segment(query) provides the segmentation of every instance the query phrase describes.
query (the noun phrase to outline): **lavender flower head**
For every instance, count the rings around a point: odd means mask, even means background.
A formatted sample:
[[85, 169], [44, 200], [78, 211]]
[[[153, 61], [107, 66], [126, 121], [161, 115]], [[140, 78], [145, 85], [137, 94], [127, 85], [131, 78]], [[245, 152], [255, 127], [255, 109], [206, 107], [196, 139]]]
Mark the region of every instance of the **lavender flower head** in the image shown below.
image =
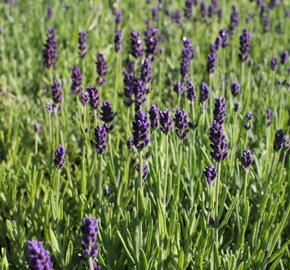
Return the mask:
[[228, 42], [229, 38], [228, 31], [225, 29], [221, 29], [219, 32], [219, 34], [222, 39], [222, 47], [224, 48], [228, 46], [229, 44], [229, 40]]
[[46, 42], [44, 45], [43, 56], [43, 65], [48, 68], [51, 67], [55, 66], [56, 62], [57, 46], [57, 42], [55, 38], [55, 32], [54, 28], [49, 28]]
[[188, 81], [186, 82], [187, 92], [187, 99], [191, 101], [192, 101], [196, 100], [196, 93], [194, 84], [190, 81]]
[[157, 35], [158, 33], [158, 29], [154, 28], [149, 28], [144, 32], [145, 36], [146, 54], [147, 56], [151, 54], [153, 54], [152, 55], [156, 53], [158, 49], [157, 47], [158, 43], [158, 39]]
[[151, 81], [152, 79], [152, 64], [150, 59], [146, 58], [145, 58], [142, 64], [141, 69], [141, 78], [143, 81], [143, 82], [147, 83]]
[[84, 58], [86, 56], [87, 52], [87, 45], [86, 47], [87, 39], [86, 32], [79, 32], [79, 38], [78, 40], [79, 44], [78, 49], [79, 47], [79, 56], [80, 58]]
[[240, 21], [239, 18], [237, 7], [238, 6], [234, 5], [232, 7], [232, 13], [230, 19], [230, 21], [229, 30], [232, 35], [235, 29], [236, 29], [239, 24]]
[[282, 149], [284, 141], [285, 133], [283, 130], [278, 130], [275, 134], [274, 144], [273, 147], [275, 151], [278, 151]]
[[208, 184], [209, 184], [213, 183], [216, 178], [217, 174], [216, 167], [213, 165], [209, 165], [211, 166], [206, 166], [204, 172], [204, 174], [207, 180]]
[[[142, 182], [144, 185], [144, 181], [148, 175], [148, 169], [149, 169], [148, 165], [142, 165], [142, 178], [143, 182]], [[135, 168], [138, 173], [139, 173], [139, 169], [140, 167], [138, 163]]]
[[184, 83], [183, 81], [180, 81], [173, 83], [173, 89], [179, 96], [183, 93], [184, 89]]
[[206, 101], [209, 97], [210, 88], [209, 87], [205, 82], [202, 82], [200, 86], [200, 101], [202, 102]]
[[[81, 258], [87, 262], [90, 258], [94, 259], [98, 256], [98, 252], [99, 244], [97, 241], [97, 235], [99, 231], [98, 220], [93, 217], [90, 216], [83, 219], [83, 223], [80, 229], [83, 235], [83, 239], [81, 242], [82, 251], [82, 255]], [[99, 267], [97, 268], [96, 263], [94, 266], [95, 269], [100, 269]]]
[[144, 52], [143, 46], [143, 42], [138, 31], [135, 31], [131, 32], [131, 54], [136, 58], [138, 58], [142, 56]]
[[267, 124], [267, 126], [270, 126], [273, 120], [273, 116], [274, 116], [273, 112], [269, 107], [266, 111], [266, 117], [268, 121]]
[[235, 82], [231, 84], [231, 91], [233, 96], [235, 96], [239, 95], [240, 91], [240, 84], [237, 82]]
[[172, 119], [170, 115], [170, 111], [166, 110], [164, 110], [159, 112], [160, 120], [161, 131], [166, 134], [167, 134], [172, 131]]
[[183, 43], [184, 48], [183, 49], [182, 53], [182, 57], [188, 59], [188, 60], [192, 60], [194, 57], [194, 51], [192, 43], [190, 39], [186, 37], [183, 37], [182, 41]]
[[286, 64], [287, 63], [289, 58], [289, 54], [288, 51], [285, 51], [281, 53], [281, 62], [282, 64]]
[[193, 14], [192, 13], [193, 1], [191, 0], [185, 0], [185, 3], [184, 16], [188, 19], [192, 18]]
[[118, 29], [117, 29], [115, 33], [114, 43], [115, 45], [115, 51], [118, 52], [120, 51], [122, 42], [122, 30]]
[[114, 112], [112, 110], [112, 106], [110, 102], [109, 101], [105, 101], [102, 103], [101, 112], [101, 120], [106, 123], [109, 123], [113, 121], [114, 117]]
[[179, 138], [182, 139], [186, 138], [186, 137], [188, 134], [189, 129], [187, 128], [189, 127], [187, 115], [183, 110], [176, 110], [175, 112], [175, 116], [174, 120], [176, 129], [176, 133]]
[[202, 19], [203, 18], [207, 17], [207, 7], [205, 2], [201, 2], [200, 7], [200, 11]]
[[240, 52], [239, 57], [241, 61], [244, 61], [248, 59], [250, 50], [250, 39], [251, 37], [249, 31], [246, 29], [244, 29], [242, 35], [240, 37]]
[[48, 18], [49, 19], [51, 19], [53, 16], [53, 7], [52, 6], [48, 6], [47, 12]]
[[226, 117], [226, 105], [225, 98], [221, 97], [215, 99], [214, 117], [214, 120], [219, 124], [221, 124], [225, 123]]
[[122, 19], [123, 19], [122, 15], [122, 11], [118, 10], [115, 10], [115, 22], [117, 25], [122, 23]]
[[55, 103], [60, 103], [63, 99], [62, 84], [59, 82], [55, 80], [54, 79], [52, 86], [52, 98]]
[[222, 125], [218, 123], [214, 120], [210, 129], [210, 140], [213, 142], [210, 145], [213, 151], [210, 153], [213, 158], [218, 162], [224, 161], [228, 154], [227, 150], [228, 148], [228, 143], [226, 143], [226, 137], [224, 133], [223, 134], [223, 129]]
[[83, 75], [82, 75], [79, 67], [78, 66], [74, 66], [72, 69], [71, 78], [72, 82], [71, 89], [72, 92], [77, 94], [81, 92], [84, 89], [80, 87], [82, 83]]
[[81, 97], [81, 102], [84, 106], [85, 105], [89, 104], [90, 98], [88, 92], [82, 92]]
[[148, 112], [151, 125], [151, 128], [156, 129], [158, 127], [159, 121], [159, 110], [157, 105], [153, 104], [150, 107], [149, 111]]
[[27, 241], [27, 243], [28, 257], [30, 262], [30, 266], [32, 270], [51, 270], [53, 269], [53, 265], [48, 251], [44, 249], [42, 242], [39, 242], [35, 240], [31, 241]]
[[247, 112], [245, 118], [245, 120], [246, 124], [245, 122], [244, 127], [248, 130], [252, 128], [252, 126], [250, 122], [252, 120], [253, 116], [252, 112]]
[[215, 67], [217, 59], [217, 57], [216, 53], [209, 53], [207, 59], [207, 71], [210, 75], [211, 74], [215, 72]]
[[135, 119], [132, 126], [133, 126], [133, 143], [135, 147], [139, 150], [141, 150], [145, 148], [149, 143], [152, 140], [149, 138], [149, 134], [150, 124], [146, 115], [145, 110], [141, 110], [143, 109], [140, 110], [139, 109], [135, 115]]
[[107, 147], [106, 143], [107, 139], [107, 129], [106, 125], [98, 125], [95, 129], [95, 146], [97, 153], [101, 154], [104, 153]]
[[242, 159], [241, 157], [241, 162], [243, 166], [246, 169], [244, 170], [248, 170], [250, 166], [253, 162], [253, 155], [250, 149], [248, 149], [244, 151], [243, 154]]
[[99, 53], [97, 54], [96, 69], [99, 76], [96, 80], [97, 83], [99, 84], [103, 84], [106, 80], [105, 81], [104, 77], [108, 72], [108, 70], [107, 63], [103, 54]]
[[59, 169], [63, 167], [64, 167], [66, 161], [65, 158], [65, 149], [63, 145], [61, 144], [60, 144], [55, 153], [55, 157], [54, 162], [56, 167]]
[[159, 19], [159, 8], [158, 7], [154, 7], [151, 9], [152, 19], [154, 21], [158, 21]]
[[89, 97], [89, 102], [90, 106], [94, 109], [98, 109], [99, 103], [99, 99], [100, 99], [99, 95], [99, 91], [95, 86], [91, 85], [87, 88], [87, 90]]

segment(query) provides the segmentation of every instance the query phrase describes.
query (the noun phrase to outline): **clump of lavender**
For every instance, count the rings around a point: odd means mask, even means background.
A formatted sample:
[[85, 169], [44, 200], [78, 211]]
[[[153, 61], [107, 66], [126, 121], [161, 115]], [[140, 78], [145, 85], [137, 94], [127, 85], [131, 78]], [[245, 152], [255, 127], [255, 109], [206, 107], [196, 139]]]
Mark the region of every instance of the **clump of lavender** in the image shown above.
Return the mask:
[[240, 52], [239, 57], [241, 61], [244, 61], [248, 59], [250, 50], [250, 34], [248, 30], [246, 29], [244, 29], [242, 35], [240, 37]]
[[179, 81], [174, 83], [173, 84], [173, 90], [179, 95], [181, 95], [183, 93], [184, 89], [184, 83], [183, 81]]
[[142, 56], [144, 52], [143, 46], [143, 42], [138, 31], [135, 31], [131, 32], [131, 54], [136, 58], [138, 58]]
[[160, 120], [161, 131], [166, 134], [167, 134], [172, 131], [172, 119], [170, 115], [170, 111], [166, 110], [164, 110], [159, 112]]
[[244, 125], [245, 129], [249, 130], [250, 129], [252, 128], [252, 124], [250, 123], [253, 118], [253, 116], [252, 112], [247, 112], [245, 117], [245, 121], [246, 123]]
[[225, 123], [226, 117], [226, 105], [225, 98], [221, 97], [215, 99], [215, 107], [213, 113], [214, 111], [214, 120], [219, 124], [221, 124]]
[[84, 58], [86, 56], [87, 52], [87, 45], [86, 47], [87, 39], [86, 32], [79, 32], [79, 38], [78, 40], [79, 44], [78, 49], [79, 47], [79, 56], [80, 58]]
[[207, 180], [208, 184], [209, 184], [213, 183], [216, 178], [217, 174], [216, 167], [213, 165], [209, 165], [211, 166], [206, 166], [204, 172], [204, 174]]
[[241, 158], [241, 162], [243, 166], [246, 169], [244, 170], [249, 170], [250, 165], [253, 163], [253, 155], [250, 149], [248, 149], [243, 152], [243, 156]]
[[186, 137], [188, 134], [189, 129], [187, 128], [189, 127], [187, 115], [183, 110], [176, 110], [175, 112], [175, 116], [174, 121], [176, 129], [176, 133], [179, 138], [182, 139], [186, 138]]
[[94, 129], [95, 133], [95, 142], [94, 142], [97, 153], [101, 154], [104, 153], [107, 147], [106, 140], [107, 142], [107, 129], [106, 125], [99, 125]]
[[39, 242], [35, 240], [31, 241], [27, 241], [27, 245], [28, 255], [30, 267], [33, 270], [51, 270], [53, 269], [53, 265], [48, 251], [44, 249], [42, 242]]
[[122, 23], [122, 19], [123, 19], [122, 15], [122, 11], [118, 10], [115, 10], [115, 22], [117, 25]]
[[104, 77], [108, 72], [108, 70], [107, 63], [103, 54], [101, 53], [99, 53], [97, 54], [96, 69], [99, 76], [96, 80], [96, 83], [99, 84], [104, 84], [106, 80]]
[[226, 143], [226, 137], [224, 133], [223, 132], [223, 126], [214, 120], [210, 129], [210, 140], [213, 142], [210, 145], [213, 151], [210, 153], [213, 158], [218, 162], [224, 161], [228, 154], [227, 150], [228, 148], [228, 143]]
[[232, 8], [232, 13], [230, 17], [230, 20], [229, 31], [232, 35], [239, 24], [240, 21], [239, 18], [238, 10], [236, 5], [233, 5]]
[[216, 53], [211, 52], [211, 53], [208, 54], [207, 61], [207, 72], [211, 74], [212, 72], [213, 74], [215, 70], [216, 60], [217, 62], [217, 57]]
[[48, 6], [47, 12], [48, 18], [49, 19], [51, 19], [53, 16], [53, 7], [52, 6]]
[[118, 29], [117, 29], [115, 33], [114, 41], [115, 49], [116, 52], [119, 52], [121, 48], [122, 40], [122, 30]]
[[52, 86], [52, 98], [55, 103], [60, 103], [63, 99], [62, 84], [56, 80], [54, 80]]
[[150, 59], [146, 58], [145, 58], [142, 64], [141, 69], [141, 78], [143, 81], [143, 82], [147, 83], [151, 81], [152, 79], [152, 64]]
[[56, 168], [60, 169], [60, 168], [64, 167], [66, 161], [65, 158], [65, 149], [63, 145], [61, 144], [60, 144], [55, 153], [55, 156], [54, 163], [56, 167]]
[[224, 48], [228, 46], [229, 44], [229, 40], [228, 42], [229, 38], [228, 31], [226, 29], [222, 29], [219, 31], [219, 35], [222, 39], [222, 47]]
[[289, 58], [289, 54], [288, 51], [285, 51], [281, 53], [281, 62], [282, 64], [286, 64], [287, 63]]
[[[83, 219], [81, 228], [80, 228], [83, 235], [83, 239], [81, 242], [82, 251], [82, 255], [81, 258], [86, 261], [93, 260], [98, 256], [98, 252], [99, 244], [97, 241], [97, 235], [99, 231], [98, 220], [93, 217], [90, 216]], [[96, 262], [93, 262], [93, 266], [95, 270], [99, 270], [102, 269], [98, 266], [97, 266]]]
[[210, 88], [209, 87], [205, 82], [202, 82], [200, 85], [200, 101], [202, 102], [206, 101], [209, 97]]
[[91, 85], [85, 90], [87, 90], [89, 97], [89, 102], [90, 106], [94, 109], [98, 109], [99, 103], [99, 99], [100, 99], [99, 95], [99, 91], [95, 86]]
[[57, 50], [57, 42], [55, 38], [55, 32], [54, 28], [49, 28], [46, 42], [44, 45], [43, 56], [43, 65], [48, 68], [51, 67], [55, 66], [56, 62]]
[[135, 115], [135, 117], [132, 127], [133, 125], [133, 143], [135, 147], [139, 150], [141, 150], [145, 148], [149, 143], [151, 140], [149, 137], [150, 124], [147, 116], [145, 112], [145, 110], [141, 109], [140, 110], [139, 109]]
[[271, 68], [273, 71], [277, 71], [278, 67], [278, 63], [279, 63], [277, 56], [273, 56], [271, 60]]
[[152, 19], [154, 21], [158, 21], [159, 19], [159, 8], [158, 7], [154, 7], [151, 9]]
[[[143, 182], [142, 182], [144, 185], [144, 180], [147, 178], [148, 174], [148, 169], [149, 169], [148, 165], [142, 165], [142, 178]], [[138, 163], [135, 168], [138, 173], [139, 173], [139, 169], [140, 167]]]
[[235, 82], [231, 84], [231, 91], [233, 96], [236, 96], [240, 94], [240, 84], [237, 82]]
[[196, 93], [194, 84], [190, 81], [188, 81], [186, 82], [187, 92], [187, 99], [191, 101], [192, 101], [196, 100]]
[[263, 29], [264, 33], [265, 33], [269, 32], [270, 22], [270, 18], [268, 16], [264, 16], [262, 19]]
[[193, 15], [192, 12], [193, 1], [191, 0], [186, 0], [185, 3], [184, 16], [188, 19], [192, 18]]
[[274, 144], [273, 147], [275, 151], [278, 151], [282, 149], [284, 141], [285, 133], [283, 130], [277, 130], [275, 134]]
[[71, 78], [72, 82], [71, 89], [72, 92], [77, 94], [81, 92], [84, 89], [80, 87], [82, 83], [83, 76], [82, 75], [79, 67], [78, 66], [74, 66], [72, 69]]
[[149, 55], [153, 55], [157, 52], [158, 48], [157, 47], [158, 43], [158, 39], [157, 35], [158, 33], [158, 29], [154, 28], [149, 28], [144, 32], [145, 36], [146, 53], [147, 57]]
[[148, 112], [151, 125], [150, 124], [151, 128], [156, 129], [158, 127], [159, 121], [159, 110], [157, 105], [153, 104], [150, 107]]
[[273, 116], [274, 116], [273, 112], [269, 107], [266, 111], [266, 116], [268, 123], [267, 121], [267, 126], [270, 126], [273, 120]]

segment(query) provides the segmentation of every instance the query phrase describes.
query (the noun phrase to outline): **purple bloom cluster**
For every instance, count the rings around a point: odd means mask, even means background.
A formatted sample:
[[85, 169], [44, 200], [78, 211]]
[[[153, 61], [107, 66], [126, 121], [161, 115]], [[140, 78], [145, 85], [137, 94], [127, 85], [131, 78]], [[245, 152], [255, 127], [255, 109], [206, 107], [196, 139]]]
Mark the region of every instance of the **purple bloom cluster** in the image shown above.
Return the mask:
[[102, 84], [106, 81], [104, 77], [108, 72], [107, 62], [106, 61], [103, 54], [99, 53], [97, 54], [96, 69], [99, 76], [96, 80], [97, 85], [98, 84]]
[[284, 141], [285, 133], [283, 130], [278, 130], [275, 134], [274, 144], [273, 147], [275, 151], [278, 151], [282, 149]]
[[151, 81], [152, 79], [152, 64], [150, 59], [146, 58], [145, 58], [142, 64], [141, 69], [141, 78], [145, 84], [146, 83], [147, 83]]
[[81, 97], [81, 103], [84, 105], [90, 104], [89, 103], [90, 98], [88, 92], [82, 92]]
[[240, 91], [240, 84], [237, 82], [235, 82], [231, 84], [231, 91], [233, 96], [235, 96], [239, 95]]
[[240, 52], [239, 57], [241, 61], [244, 61], [248, 59], [250, 50], [250, 39], [251, 37], [249, 31], [246, 29], [244, 29], [242, 35], [240, 37]]
[[106, 146], [107, 136], [107, 129], [106, 125], [99, 125], [94, 129], [95, 131], [95, 145], [97, 153], [101, 154], [105, 152], [107, 145]]
[[122, 31], [123, 30], [117, 29], [115, 33], [114, 41], [115, 47], [115, 51], [118, 52], [120, 51], [122, 42]]
[[270, 22], [270, 18], [268, 16], [264, 16], [262, 19], [263, 29], [264, 33], [265, 33], [269, 32]]
[[106, 123], [111, 123], [113, 121], [114, 117], [114, 112], [112, 110], [112, 106], [110, 102], [111, 101], [105, 101], [102, 103], [101, 112], [101, 120]]
[[156, 129], [158, 127], [159, 121], [159, 110], [157, 105], [153, 104], [150, 107], [148, 112], [151, 126], [151, 128]]
[[266, 117], [268, 121], [267, 124], [267, 126], [270, 126], [273, 120], [273, 116], [274, 116], [273, 112], [269, 107], [266, 111]]
[[147, 116], [146, 115], [145, 110], [141, 110], [143, 109], [140, 110], [139, 109], [135, 115], [135, 119], [132, 126], [133, 126], [133, 143], [136, 148], [140, 150], [144, 149], [148, 144], [151, 140], [149, 137], [150, 124]]
[[154, 28], [149, 28], [144, 32], [145, 36], [146, 54], [147, 56], [151, 54], [152, 55], [153, 55], [157, 52], [158, 40], [157, 33], [158, 35], [158, 29]]
[[53, 7], [52, 6], [48, 6], [47, 12], [48, 18], [49, 19], [51, 19], [53, 16]]
[[238, 10], [236, 5], [233, 5], [232, 8], [232, 13], [230, 17], [230, 20], [229, 31], [232, 35], [239, 24], [240, 21], [239, 18]]
[[189, 129], [187, 128], [189, 127], [188, 120], [186, 112], [182, 111], [184, 110], [176, 110], [175, 112], [175, 116], [174, 121], [176, 129], [176, 133], [179, 138], [182, 139], [186, 138], [186, 137], [188, 134]]
[[222, 124], [225, 123], [226, 117], [226, 105], [225, 98], [221, 97], [215, 99], [215, 107], [213, 112], [214, 114], [214, 119], [218, 124]]
[[212, 52], [208, 54], [207, 61], [207, 72], [211, 74], [212, 73], [214, 73], [215, 69], [215, 67], [217, 59], [217, 54], [213, 52]]
[[43, 65], [46, 67], [51, 67], [55, 66], [56, 62], [57, 46], [57, 42], [55, 38], [55, 32], [54, 28], [49, 28], [46, 42], [44, 45], [43, 56]]
[[279, 62], [277, 56], [273, 56], [271, 60], [271, 68], [273, 71], [277, 71]]
[[54, 80], [52, 86], [52, 98], [55, 103], [59, 103], [63, 100], [62, 83], [61, 83], [56, 80]]
[[241, 162], [243, 166], [246, 170], [248, 170], [250, 166], [253, 162], [253, 155], [250, 149], [248, 149], [243, 152], [243, 156], [241, 158]]
[[173, 83], [173, 90], [179, 95], [181, 95], [183, 93], [184, 89], [184, 85], [185, 85], [183, 81], [180, 81]]
[[115, 10], [115, 22], [117, 25], [122, 23], [123, 18], [122, 15], [122, 11], [119, 10]]
[[98, 109], [99, 105], [99, 99], [100, 99], [99, 95], [99, 91], [95, 86], [91, 85], [85, 90], [87, 90], [89, 97], [89, 102], [90, 106], [94, 109]]
[[245, 129], [249, 130], [250, 129], [252, 128], [252, 124], [250, 123], [253, 118], [253, 116], [252, 111], [251, 113], [250, 111], [246, 113], [245, 120], [246, 123], [244, 125]]
[[209, 165], [211, 166], [206, 166], [204, 172], [205, 178], [206, 176], [207, 181], [209, 184], [213, 183], [216, 178], [217, 174], [216, 167], [213, 165]]
[[184, 16], [188, 19], [192, 18], [193, 14], [192, 12], [193, 2], [192, 0], [185, 0], [185, 3]]
[[202, 102], [206, 101], [209, 97], [210, 88], [209, 87], [205, 82], [202, 82], [200, 86], [200, 101]]
[[228, 46], [229, 44], [229, 40], [228, 42], [229, 38], [228, 31], [225, 29], [221, 29], [219, 32], [219, 36], [220, 36], [222, 40], [222, 45], [220, 45], [224, 48]]
[[74, 66], [72, 69], [71, 78], [72, 82], [71, 89], [72, 92], [77, 94], [81, 92], [84, 89], [80, 87], [82, 83], [83, 76], [82, 75], [79, 67], [78, 66]]
[[192, 101], [196, 100], [196, 93], [194, 84], [190, 81], [188, 81], [186, 82], [187, 92], [187, 99], [191, 101]]
[[55, 166], [59, 169], [63, 167], [64, 167], [66, 159], [65, 161], [65, 149], [63, 145], [61, 144], [60, 144], [55, 153], [55, 157], [54, 162]]
[[154, 7], [151, 9], [152, 19], [154, 21], [158, 21], [159, 19], [159, 8], [158, 7]]
[[228, 147], [228, 143], [226, 143], [226, 137], [224, 133], [223, 132], [223, 126], [216, 121], [214, 120], [210, 129], [210, 139], [212, 142], [212, 144], [210, 144], [211, 149], [212, 147], [213, 152], [211, 152], [211, 156], [218, 162], [222, 161], [227, 157], [228, 153], [227, 151]]
[[28, 257], [30, 262], [30, 266], [32, 270], [51, 270], [53, 269], [53, 265], [48, 251], [44, 249], [42, 242], [39, 242], [35, 240], [31, 241], [27, 241], [27, 243]]
[[289, 55], [288, 51], [285, 51], [281, 53], [281, 64], [286, 64], [287, 63], [289, 58]]
[[172, 119], [170, 115], [170, 111], [166, 110], [164, 110], [159, 112], [160, 120], [161, 131], [165, 134], [167, 134], [172, 131]]
[[[98, 252], [99, 244], [97, 241], [97, 235], [99, 231], [98, 220], [93, 217], [90, 216], [83, 219], [83, 223], [80, 229], [83, 235], [83, 239], [81, 242], [82, 251], [82, 255], [81, 258], [87, 262], [90, 258], [94, 260], [98, 255]], [[101, 268], [100, 267], [96, 265], [96, 262], [94, 262], [94, 269], [100, 270]]]
[[[148, 169], [149, 169], [148, 165], [142, 165], [142, 177], [143, 183], [144, 185], [144, 181], [148, 175]], [[135, 168], [138, 173], [139, 173], [139, 169], [140, 167], [138, 163]]]
[[78, 49], [79, 47], [79, 56], [80, 58], [84, 58], [86, 56], [87, 52], [87, 47], [86, 45], [87, 41], [86, 32], [79, 32], [79, 38], [78, 40], [79, 44]]
[[183, 81], [185, 77], [188, 76], [189, 72], [190, 61], [194, 58], [194, 52], [191, 41], [186, 37], [184, 37], [182, 41], [183, 41], [183, 45], [184, 47], [182, 53], [182, 60], [180, 66], [180, 71], [182, 78]]
[[131, 52], [134, 57], [137, 58], [141, 57], [144, 53], [144, 50], [142, 46], [143, 46], [143, 42], [138, 31], [135, 31], [131, 32]]

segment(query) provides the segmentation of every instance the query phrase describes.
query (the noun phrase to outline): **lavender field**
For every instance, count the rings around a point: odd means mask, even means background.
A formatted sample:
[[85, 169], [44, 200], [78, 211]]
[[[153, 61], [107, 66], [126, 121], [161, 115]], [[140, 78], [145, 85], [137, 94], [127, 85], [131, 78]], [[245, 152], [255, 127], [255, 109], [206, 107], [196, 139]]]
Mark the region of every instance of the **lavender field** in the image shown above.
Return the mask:
[[0, 270], [64, 270], [182, 270], [247, 270], [290, 270], [290, 188], [289, 184], [290, 108], [290, 0], [62, 0], [0, 0]]

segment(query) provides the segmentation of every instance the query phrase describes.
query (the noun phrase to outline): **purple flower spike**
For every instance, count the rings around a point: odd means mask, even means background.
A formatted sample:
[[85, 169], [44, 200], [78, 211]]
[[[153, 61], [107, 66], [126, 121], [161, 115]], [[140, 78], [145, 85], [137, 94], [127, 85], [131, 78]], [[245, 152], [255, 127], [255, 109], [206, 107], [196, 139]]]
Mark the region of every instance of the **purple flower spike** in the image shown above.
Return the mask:
[[54, 28], [49, 28], [46, 42], [44, 45], [43, 56], [43, 65], [48, 68], [55, 66], [56, 62], [57, 46], [57, 42], [55, 38], [55, 32]]
[[243, 154], [242, 159], [241, 157], [241, 162], [243, 166], [246, 169], [244, 170], [249, 170], [250, 165], [253, 163], [253, 155], [250, 149], [248, 149], [244, 151]]
[[288, 51], [285, 51], [281, 53], [281, 62], [282, 64], [286, 64], [287, 63], [289, 58], [289, 54]]
[[54, 162], [56, 167], [59, 169], [63, 167], [64, 167], [66, 161], [65, 158], [65, 149], [63, 145], [61, 144], [60, 144], [55, 153], [55, 157]]
[[144, 52], [143, 46], [143, 42], [138, 31], [134, 31], [132, 32], [131, 33], [131, 51], [132, 55], [136, 58], [138, 58], [142, 56]]
[[265, 33], [269, 32], [270, 24], [270, 18], [267, 16], [265, 16], [262, 18], [263, 28], [264, 33]]
[[217, 59], [217, 55], [214, 53], [210, 53], [208, 54], [207, 63], [207, 72], [211, 74], [212, 73], [214, 73], [215, 69], [215, 67]]
[[94, 109], [98, 109], [99, 103], [99, 99], [100, 99], [99, 95], [99, 91], [95, 86], [91, 85], [87, 88], [87, 90], [89, 97], [89, 102], [90, 106]]
[[228, 31], [225, 29], [221, 29], [219, 32], [219, 34], [222, 39], [222, 47], [224, 48], [228, 46], [229, 44], [229, 40], [228, 42], [229, 38]]
[[147, 56], [151, 54], [153, 55], [154, 54], [157, 52], [158, 48], [157, 49], [158, 43], [158, 39], [157, 35], [158, 33], [158, 29], [154, 28], [149, 28], [144, 32], [145, 36], [146, 54]]
[[184, 89], [184, 83], [183, 81], [179, 81], [175, 83], [173, 83], [173, 89], [179, 96], [183, 93]]
[[223, 134], [223, 129], [222, 125], [218, 123], [214, 120], [210, 129], [210, 140], [213, 142], [210, 145], [213, 151], [210, 153], [213, 158], [218, 162], [224, 161], [228, 154], [227, 150], [228, 148], [228, 143], [226, 143], [226, 137], [224, 133]]
[[148, 112], [150, 120], [151, 126], [152, 129], [156, 129], [158, 127], [159, 121], [159, 111], [158, 106], [157, 106], [153, 104], [154, 105], [151, 105], [149, 110]]
[[166, 110], [164, 110], [159, 112], [160, 120], [161, 131], [166, 134], [167, 134], [172, 131], [172, 119], [170, 115], [170, 111]]
[[114, 117], [114, 112], [112, 110], [112, 106], [110, 102], [109, 101], [105, 101], [102, 103], [101, 112], [101, 120], [106, 123], [111, 123], [113, 121]]
[[196, 93], [194, 84], [190, 81], [188, 81], [186, 82], [187, 92], [187, 99], [191, 101], [192, 101], [196, 100]]
[[188, 128], [189, 125], [188, 122], [187, 114], [182, 110], [176, 110], [175, 114], [174, 123], [175, 121], [176, 132], [177, 136], [181, 139], [185, 139], [188, 134], [189, 129]]
[[234, 111], [236, 112], [240, 112], [241, 108], [241, 106], [240, 102], [235, 102], [234, 105]]
[[192, 18], [193, 14], [192, 12], [193, 2], [192, 0], [186, 0], [185, 3], [185, 5], [184, 16], [188, 19]]
[[150, 60], [151, 59], [145, 58], [141, 67], [141, 78], [145, 84], [146, 83], [147, 83], [151, 81], [152, 79], [152, 64]]
[[209, 97], [210, 88], [209, 87], [205, 82], [202, 82], [200, 86], [200, 101], [202, 102], [206, 101]]
[[71, 89], [72, 92], [77, 94], [81, 92], [84, 89], [80, 87], [82, 83], [83, 76], [82, 75], [79, 67], [78, 66], [74, 66], [72, 70], [71, 77], [72, 82]]
[[192, 43], [189, 38], [185, 37], [184, 36], [182, 40], [184, 48], [183, 47], [182, 56], [183, 59], [187, 59], [189, 61], [193, 59], [194, 57], [194, 50], [192, 44]]
[[237, 82], [235, 82], [231, 84], [231, 91], [233, 96], [235, 96], [239, 95], [240, 91], [240, 84]]
[[55, 103], [60, 103], [63, 99], [62, 84], [59, 82], [55, 80], [53, 81], [52, 90], [52, 98]]
[[282, 149], [284, 141], [285, 136], [285, 132], [282, 130], [278, 130], [275, 134], [274, 145], [273, 147], [275, 151], [278, 151]]
[[213, 165], [209, 165], [211, 166], [206, 166], [204, 172], [204, 176], [205, 174], [208, 184], [209, 184], [213, 183], [216, 178], [217, 174], [216, 167]]
[[158, 21], [159, 19], [159, 8], [158, 7], [154, 7], [151, 9], [152, 17], [153, 22], [154, 21]]
[[277, 71], [278, 67], [278, 63], [279, 63], [277, 56], [273, 56], [271, 60], [271, 68], [273, 71]]
[[[84, 261], [88, 261], [90, 258], [94, 260], [98, 255], [98, 252], [99, 244], [97, 241], [97, 235], [99, 231], [98, 220], [93, 217], [90, 216], [83, 219], [81, 228], [80, 228], [83, 235], [83, 239], [81, 242], [82, 251], [82, 255], [81, 257]], [[100, 269], [96, 264], [94, 261], [94, 269]]]
[[135, 119], [133, 123], [133, 141], [134, 145], [138, 150], [142, 150], [143, 149], [148, 145], [151, 140], [149, 137], [149, 134], [150, 124], [146, 115], [145, 110], [138, 110], [136, 114], [135, 115]]
[[200, 11], [202, 19], [203, 18], [207, 17], [207, 7], [205, 2], [201, 2], [200, 7]]
[[226, 117], [226, 105], [225, 98], [221, 97], [215, 99], [214, 117], [214, 120], [219, 124], [221, 124], [225, 123]]
[[123, 19], [122, 15], [122, 11], [118, 10], [115, 10], [115, 22], [117, 25], [122, 23], [122, 19]]
[[[148, 169], [149, 169], [148, 165], [142, 165], [142, 178], [143, 182], [142, 182], [144, 185], [144, 181], [148, 175]], [[138, 163], [135, 168], [138, 173], [139, 173], [139, 169], [140, 167]]]
[[86, 47], [87, 39], [86, 32], [79, 32], [79, 48], [78, 46], [79, 50], [79, 56], [80, 58], [84, 58], [86, 56], [87, 52], [87, 45]]
[[103, 54], [99, 53], [98, 52], [97, 57], [96, 66], [97, 72], [99, 76], [96, 81], [97, 81], [98, 84], [103, 84], [105, 81], [104, 77], [108, 72], [107, 62], [106, 61]]
[[81, 102], [84, 106], [85, 105], [89, 104], [90, 98], [88, 92], [82, 92], [81, 97]]
[[114, 43], [115, 45], [115, 51], [118, 52], [120, 51], [122, 42], [122, 30], [118, 29], [117, 29], [115, 33]]
[[251, 37], [249, 31], [246, 29], [244, 29], [242, 35], [240, 37], [240, 52], [239, 57], [241, 61], [244, 61], [248, 59], [250, 50], [250, 41]]
[[268, 121], [267, 126], [270, 126], [272, 122], [273, 118], [274, 115], [272, 110], [269, 108], [266, 110], [266, 117]]
[[48, 6], [47, 12], [48, 18], [49, 19], [51, 19], [53, 16], [53, 7], [52, 6]]
[[245, 118], [245, 120], [246, 124], [245, 122], [244, 127], [248, 130], [252, 128], [252, 124], [249, 122], [253, 119], [253, 115], [252, 112], [247, 112]]
[[107, 129], [106, 125], [98, 125], [96, 129], [95, 127], [95, 145], [97, 153], [101, 154], [104, 153], [107, 147], [106, 143], [107, 139]]
[[240, 20], [239, 21], [239, 16], [237, 8], [237, 6], [233, 5], [232, 8], [232, 13], [230, 19], [230, 21], [229, 30], [232, 35], [239, 24]]
[[31, 241], [27, 241], [27, 243], [28, 257], [30, 262], [30, 266], [32, 270], [51, 270], [53, 269], [53, 265], [48, 251], [44, 249], [42, 242], [39, 242], [35, 240]]

